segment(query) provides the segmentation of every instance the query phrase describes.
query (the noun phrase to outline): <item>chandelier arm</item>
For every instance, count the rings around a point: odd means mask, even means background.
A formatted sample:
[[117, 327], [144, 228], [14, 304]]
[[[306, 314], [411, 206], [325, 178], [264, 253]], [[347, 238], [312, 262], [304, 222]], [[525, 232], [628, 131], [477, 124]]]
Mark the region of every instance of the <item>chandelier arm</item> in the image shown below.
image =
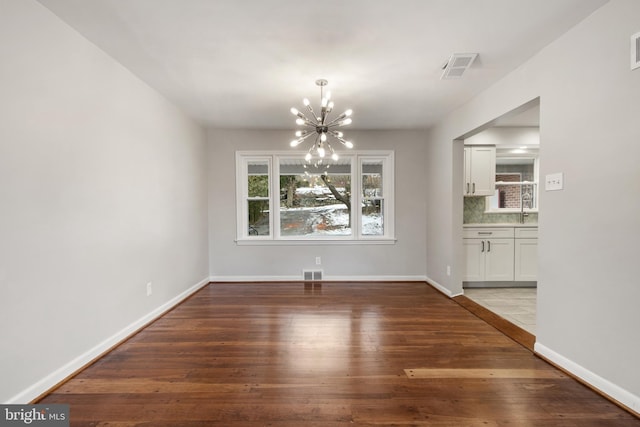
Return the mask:
[[347, 143], [349, 142], [343, 138], [339, 137], [338, 137], [334, 135], [334, 138], [338, 140], [341, 143], [348, 148], [349, 148]]
[[308, 119], [304, 121], [304, 123], [300, 126], [307, 126], [311, 127], [315, 129], [318, 124], [315, 122]]
[[296, 116], [306, 121], [310, 121], [308, 117], [303, 113], [298, 110], [296, 110], [297, 112]]
[[340, 126], [340, 123], [335, 121], [335, 120], [329, 123], [330, 124], [324, 125], [328, 128], [331, 128]]
[[328, 140], [326, 141], [325, 142], [325, 143], [331, 154], [335, 153], [333, 148], [329, 142]]
[[303, 142], [305, 140], [311, 136], [312, 135], [314, 135], [314, 133], [310, 132], [298, 138], [299, 143]]
[[321, 119], [319, 124], [324, 126], [326, 121], [327, 113], [326, 107], [322, 107], [321, 112]]
[[315, 118], [316, 116], [314, 111], [311, 105], [309, 104], [305, 106], [308, 108], [306, 109], [308, 109], [312, 116], [313, 117]]
[[339, 124], [338, 122], [346, 118], [347, 117], [344, 113], [339, 116], [338, 116], [326, 125], [327, 126], [338, 126]]

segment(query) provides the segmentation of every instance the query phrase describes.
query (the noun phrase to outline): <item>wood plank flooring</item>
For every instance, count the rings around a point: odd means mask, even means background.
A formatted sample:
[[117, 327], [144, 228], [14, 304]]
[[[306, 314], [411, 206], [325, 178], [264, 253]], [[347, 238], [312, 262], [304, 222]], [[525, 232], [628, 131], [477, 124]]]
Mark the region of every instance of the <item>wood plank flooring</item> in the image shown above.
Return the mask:
[[535, 341], [535, 336], [518, 326], [514, 324], [465, 296], [461, 295], [453, 298], [454, 301], [487, 323], [533, 352]]
[[261, 283], [212, 283], [38, 402], [70, 404], [71, 426], [175, 426], [503, 426], [640, 426], [640, 420], [565, 375], [425, 283], [397, 282], [389, 283]]

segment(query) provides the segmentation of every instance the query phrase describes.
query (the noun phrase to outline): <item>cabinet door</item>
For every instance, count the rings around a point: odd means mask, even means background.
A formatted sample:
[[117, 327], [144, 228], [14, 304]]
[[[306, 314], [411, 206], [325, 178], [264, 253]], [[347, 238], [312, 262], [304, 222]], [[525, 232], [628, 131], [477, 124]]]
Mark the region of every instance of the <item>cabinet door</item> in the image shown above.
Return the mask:
[[486, 245], [483, 240], [477, 239], [463, 239], [464, 252], [465, 258], [465, 268], [463, 277], [463, 281], [484, 281], [485, 259], [485, 253], [483, 249]]
[[520, 281], [537, 281], [538, 271], [537, 239], [515, 239], [515, 280]]
[[487, 245], [485, 253], [485, 281], [514, 281], [514, 239], [492, 239], [487, 241]]
[[495, 192], [495, 181], [496, 159], [496, 154], [495, 147], [489, 147], [479, 146], [477, 147], [471, 147], [471, 195], [476, 196], [492, 196]]
[[471, 191], [471, 147], [464, 147], [464, 168], [463, 191], [463, 195], [469, 195]]

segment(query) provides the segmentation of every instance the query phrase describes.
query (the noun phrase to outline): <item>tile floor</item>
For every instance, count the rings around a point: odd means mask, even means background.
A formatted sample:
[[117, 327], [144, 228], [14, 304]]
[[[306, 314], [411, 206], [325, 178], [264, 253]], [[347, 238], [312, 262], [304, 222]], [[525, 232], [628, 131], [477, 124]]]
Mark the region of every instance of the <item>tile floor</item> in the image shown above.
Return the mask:
[[463, 290], [465, 296], [534, 335], [535, 335], [536, 323], [536, 288], [467, 288]]

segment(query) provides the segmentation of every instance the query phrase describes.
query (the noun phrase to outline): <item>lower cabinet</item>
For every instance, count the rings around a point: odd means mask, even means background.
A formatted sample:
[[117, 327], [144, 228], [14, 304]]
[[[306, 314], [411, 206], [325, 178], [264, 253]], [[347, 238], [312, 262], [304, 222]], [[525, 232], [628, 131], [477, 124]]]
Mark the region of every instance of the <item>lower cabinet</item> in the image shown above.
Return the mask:
[[537, 251], [537, 228], [531, 227], [498, 227], [494, 228], [484, 227], [465, 228], [463, 241], [465, 260], [465, 266], [463, 281], [471, 282], [494, 281], [537, 281], [537, 268], [538, 264]]
[[538, 259], [537, 250], [538, 246], [537, 239], [525, 238], [517, 238], [515, 241], [515, 263], [514, 280], [519, 281], [537, 281], [538, 277]]
[[464, 249], [465, 255], [465, 273], [463, 277], [464, 281], [514, 281], [514, 249], [513, 228], [484, 229], [465, 229]]
[[481, 246], [483, 242], [477, 239], [463, 239], [463, 243], [465, 260], [465, 266], [463, 278], [463, 281], [483, 281], [485, 274], [485, 253]]
[[492, 239], [487, 241], [485, 261], [485, 281], [510, 281], [514, 280], [514, 241], [511, 239]]

